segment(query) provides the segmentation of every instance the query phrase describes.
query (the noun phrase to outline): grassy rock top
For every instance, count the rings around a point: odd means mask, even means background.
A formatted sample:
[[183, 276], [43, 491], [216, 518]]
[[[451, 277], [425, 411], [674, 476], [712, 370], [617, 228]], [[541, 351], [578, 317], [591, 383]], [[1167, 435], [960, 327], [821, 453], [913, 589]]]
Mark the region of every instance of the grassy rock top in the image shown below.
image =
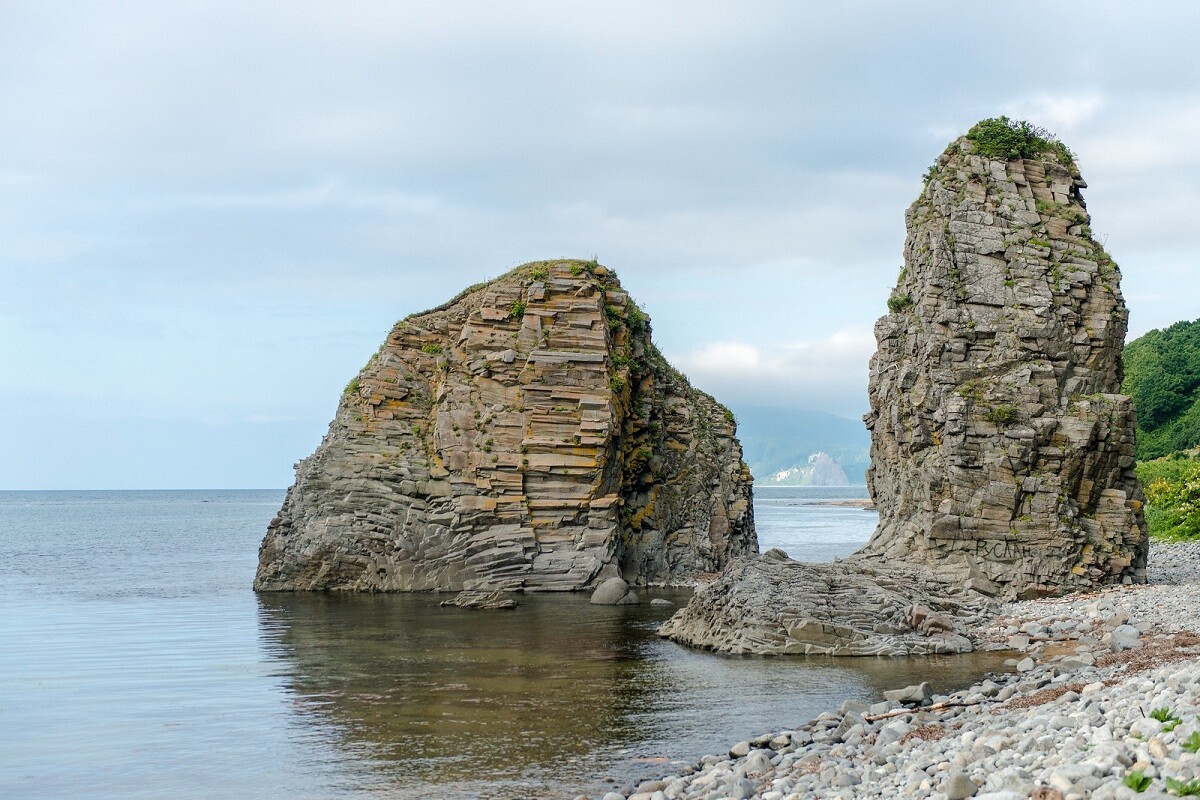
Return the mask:
[[1012, 120], [1005, 116], [983, 120], [977, 123], [966, 133], [965, 138], [973, 144], [976, 153], [987, 157], [1010, 160], [1022, 158], [1048, 157], [1067, 167], [1074, 166], [1074, 154], [1056, 136], [1045, 129], [1026, 121]]

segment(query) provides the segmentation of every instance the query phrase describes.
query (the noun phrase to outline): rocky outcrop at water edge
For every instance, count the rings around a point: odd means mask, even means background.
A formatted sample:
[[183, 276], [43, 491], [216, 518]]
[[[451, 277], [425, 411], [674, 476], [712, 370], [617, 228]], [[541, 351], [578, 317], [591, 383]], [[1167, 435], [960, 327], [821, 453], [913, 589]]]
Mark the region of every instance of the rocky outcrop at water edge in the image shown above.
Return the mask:
[[742, 459], [732, 414], [671, 367], [652, 343], [649, 320], [622, 288], [614, 273], [595, 263], [563, 260], [528, 264], [490, 282], [469, 288], [447, 304], [399, 322], [367, 365], [347, 386], [332, 424], [316, 452], [297, 466], [296, 482], [263, 540], [255, 588], [261, 591], [577, 590], [616, 576], [635, 584], [685, 584], [757, 549], [751, 502], [751, 476]]

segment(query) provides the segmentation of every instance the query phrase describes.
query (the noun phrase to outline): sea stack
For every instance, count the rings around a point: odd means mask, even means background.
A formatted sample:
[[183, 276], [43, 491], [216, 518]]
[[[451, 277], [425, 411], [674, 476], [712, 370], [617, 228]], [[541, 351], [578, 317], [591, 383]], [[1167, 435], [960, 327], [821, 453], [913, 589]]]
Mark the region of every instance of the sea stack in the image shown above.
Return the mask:
[[296, 481], [263, 540], [255, 586], [258, 591], [578, 590], [618, 576], [633, 584], [682, 584], [725, 567], [733, 558], [757, 551], [751, 500], [752, 485], [731, 413], [671, 367], [652, 343], [649, 319], [621, 288], [614, 272], [592, 262], [562, 260], [526, 264], [491, 282], [470, 287], [448, 303], [398, 322], [378, 351], [345, 389], [331, 427], [316, 452], [297, 466]]
[[1002, 119], [985, 120], [950, 145], [931, 168], [922, 192], [906, 213], [905, 263], [876, 331], [878, 349], [870, 365], [868, 426], [873, 436], [868, 485], [881, 523], [865, 549], [836, 564], [800, 564], [777, 552], [737, 561], [660, 628], [660, 634], [695, 646], [736, 653], [860, 655], [964, 652], [995, 600], [1034, 597], [1144, 581], [1148, 543], [1134, 461], [1135, 416], [1130, 399], [1119, 394], [1127, 318], [1117, 266], [1094, 238], [1080, 190], [1086, 186], [1068, 149], [1035, 127]]
[[1086, 186], [1068, 149], [1035, 127], [1001, 118], [983, 121], [947, 148], [930, 170], [924, 189], [907, 211], [904, 267], [888, 302], [890, 312], [876, 323], [877, 352], [870, 363], [868, 424], [873, 438], [868, 482], [881, 522], [864, 554], [930, 566], [948, 578], [1010, 600], [1124, 582], [1143, 582], [1148, 545], [1140, 489], [1134, 470], [1135, 415], [1129, 398], [1121, 395], [1122, 351], [1128, 321], [1117, 266], [1094, 236], [1080, 190]]

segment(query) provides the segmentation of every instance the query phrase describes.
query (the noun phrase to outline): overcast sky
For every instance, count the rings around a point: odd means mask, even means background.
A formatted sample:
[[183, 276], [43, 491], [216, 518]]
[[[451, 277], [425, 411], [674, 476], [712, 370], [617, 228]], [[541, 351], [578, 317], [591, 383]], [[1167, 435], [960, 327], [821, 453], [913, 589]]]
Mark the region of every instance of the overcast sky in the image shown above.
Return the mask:
[[291, 464], [314, 449], [344, 387], [397, 319], [528, 260], [598, 255], [647, 309], [662, 349], [699, 384], [730, 404], [823, 410], [850, 417], [863, 413], [873, 326], [902, 262], [903, 211], [921, 189], [921, 175], [948, 142], [980, 118], [1007, 113], [1053, 129], [1078, 153], [1095, 227], [1122, 268], [1133, 335], [1200, 315], [1200, 145], [1200, 4], [1111, 2], [903, 3], [514, 2], [500, 3], [6, 2], [0, 5], [0, 480], [0, 488], [282, 487], [291, 482]]

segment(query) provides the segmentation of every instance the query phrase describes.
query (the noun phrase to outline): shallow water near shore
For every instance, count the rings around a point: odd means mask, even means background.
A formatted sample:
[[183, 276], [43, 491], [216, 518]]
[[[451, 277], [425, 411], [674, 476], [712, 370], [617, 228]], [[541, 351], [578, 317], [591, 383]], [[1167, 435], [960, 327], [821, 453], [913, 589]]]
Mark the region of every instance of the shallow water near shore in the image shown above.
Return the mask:
[[[653, 630], [673, 609], [649, 606], [593, 607], [583, 595], [524, 595], [517, 611], [486, 613], [439, 607], [437, 595], [342, 596], [281, 594], [256, 596], [249, 590], [259, 539], [282, 499], [282, 491], [221, 492], [0, 492], [0, 542], [5, 574], [0, 586], [0, 701], [8, 741], [0, 751], [0, 796], [18, 798], [214, 797], [571, 797], [580, 791], [601, 792], [605, 776], [624, 783], [668, 770], [670, 760], [691, 762], [745, 737], [801, 723], [849, 697], [874, 698], [883, 690], [928, 678], [941, 690], [964, 686], [1000, 664], [996, 655], [907, 660], [730, 658], [692, 651], [657, 638]], [[866, 495], [862, 490], [770, 489], [759, 492], [755, 510], [763, 548], [777, 546], [804, 560], [828, 560], [861, 546], [875, 525], [874, 512], [808, 504], [815, 499]], [[685, 603], [687, 592], [659, 592], [657, 596]]]

